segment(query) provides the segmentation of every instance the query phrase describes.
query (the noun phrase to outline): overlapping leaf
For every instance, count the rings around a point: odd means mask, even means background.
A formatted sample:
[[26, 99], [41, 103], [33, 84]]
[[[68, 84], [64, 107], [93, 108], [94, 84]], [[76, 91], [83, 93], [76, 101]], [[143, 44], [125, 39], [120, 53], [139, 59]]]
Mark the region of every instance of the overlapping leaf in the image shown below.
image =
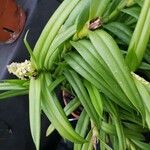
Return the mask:
[[41, 79], [40, 77], [37, 79], [32, 78], [30, 81], [29, 94], [29, 106], [30, 122], [30, 126], [31, 132], [33, 139], [34, 142], [36, 146], [36, 149], [39, 150], [40, 148], [40, 139], [41, 123]]
[[99, 52], [99, 53], [104, 60], [108, 65], [108, 66], [115, 78], [118, 83], [131, 102], [143, 116], [145, 116], [145, 112], [142, 110], [143, 108], [144, 107], [137, 89], [134, 83], [131, 75], [128, 68], [125, 63], [124, 59], [117, 45], [110, 35], [104, 31], [102, 30], [94, 32], [90, 32], [90, 35], [89, 35], [92, 42], [95, 47]]
[[[84, 137], [85, 137], [86, 134], [88, 129], [89, 121], [89, 117], [86, 112], [86, 111], [83, 110], [78, 121], [76, 125], [76, 129], [75, 129], [77, 133], [78, 133]], [[74, 150], [81, 150], [82, 144], [74, 144]]]
[[[76, 97], [74, 100], [70, 100], [72, 101], [68, 103], [64, 108], [64, 112], [65, 112], [67, 116], [71, 114], [74, 110], [78, 108], [81, 103], [80, 102]], [[53, 125], [50, 125], [47, 130], [46, 135], [47, 136], [49, 136], [55, 129]]]
[[51, 83], [51, 79], [48, 73], [43, 76], [44, 87], [43, 85], [42, 94], [42, 108], [44, 112], [47, 116], [51, 122], [52, 124], [63, 137], [70, 140], [71, 141], [77, 143], [81, 143], [85, 142], [84, 138], [83, 138], [78, 134], [75, 132], [68, 120], [56, 96], [53, 92], [49, 92], [48, 87], [49, 83]]
[[69, 82], [72, 86], [79, 99], [81, 103], [84, 107], [85, 110], [91, 118], [96, 125], [98, 128], [99, 126], [99, 118], [97, 113], [94, 107], [90, 101], [90, 98], [83, 84], [81, 79], [79, 77], [77, 73], [72, 70], [67, 70], [69, 71], [65, 71], [64, 74]]

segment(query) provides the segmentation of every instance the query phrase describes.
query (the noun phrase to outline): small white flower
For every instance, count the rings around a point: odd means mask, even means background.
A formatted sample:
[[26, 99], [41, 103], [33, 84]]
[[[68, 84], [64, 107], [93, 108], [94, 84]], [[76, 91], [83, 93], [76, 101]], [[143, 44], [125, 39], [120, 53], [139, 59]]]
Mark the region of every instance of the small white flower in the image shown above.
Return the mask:
[[22, 79], [26, 79], [31, 77], [37, 75], [37, 73], [34, 67], [32, 66], [31, 61], [27, 60], [24, 61], [26, 62], [18, 63], [14, 63], [14, 62], [7, 66], [9, 73], [11, 73], [15, 75], [19, 78]]

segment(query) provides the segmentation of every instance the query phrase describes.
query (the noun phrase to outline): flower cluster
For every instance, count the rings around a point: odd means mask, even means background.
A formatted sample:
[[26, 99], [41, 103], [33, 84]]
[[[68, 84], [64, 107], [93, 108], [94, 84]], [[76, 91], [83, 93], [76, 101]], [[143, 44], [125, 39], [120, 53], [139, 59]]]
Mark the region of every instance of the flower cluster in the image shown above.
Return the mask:
[[37, 75], [37, 73], [35, 69], [31, 63], [31, 61], [27, 60], [24, 61], [26, 62], [18, 63], [14, 62], [7, 66], [9, 73], [11, 73], [15, 75], [19, 78], [23, 80], [33, 77]]

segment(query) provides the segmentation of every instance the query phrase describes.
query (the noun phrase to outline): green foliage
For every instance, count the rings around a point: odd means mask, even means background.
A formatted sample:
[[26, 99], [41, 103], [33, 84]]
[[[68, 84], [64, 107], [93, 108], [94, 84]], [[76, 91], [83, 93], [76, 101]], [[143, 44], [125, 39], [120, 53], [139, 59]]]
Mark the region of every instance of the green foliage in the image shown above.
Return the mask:
[[[149, 0], [145, 0], [143, 6], [137, 23], [133, 34], [132, 37], [131, 41], [129, 45], [128, 52], [126, 58], [126, 63], [128, 64], [131, 71], [135, 71], [139, 65], [140, 65], [144, 54], [149, 40], [150, 33], [149, 29], [150, 25], [150, 2]], [[132, 59], [133, 56], [136, 59]]]
[[51, 84], [51, 79], [49, 75], [50, 74], [44, 74], [43, 77], [43, 81], [42, 96], [42, 109], [47, 116], [51, 122], [52, 124], [63, 137], [70, 140], [71, 141], [77, 143], [81, 143], [86, 141], [78, 134], [74, 131], [66, 116], [66, 115], [61, 106], [54, 92], [49, 92], [48, 85], [50, 82]]
[[[150, 42], [149, 38], [150, 34], [150, 0], [75, 0], [64, 0], [52, 16], [43, 30], [33, 50], [33, 52], [27, 40], [27, 33], [24, 39], [25, 45], [30, 55], [31, 62], [38, 74], [26, 80], [13, 79], [0, 82], [0, 99], [6, 99], [10, 97], [29, 94], [29, 109], [31, 134], [37, 150], [40, 150], [41, 114], [42, 110], [51, 122], [46, 134], [47, 137], [56, 129], [62, 137], [72, 142], [75, 150], [90, 150], [95, 149], [99, 143], [102, 150], [109, 150], [113, 149], [118, 150], [135, 150], [139, 149], [150, 150], [150, 145], [145, 137], [145, 133], [149, 133], [150, 125], [150, 71]], [[66, 89], [70, 95], [69, 102], [63, 109], [55, 92], [56, 89]], [[98, 20], [101, 25], [91, 31], [89, 27], [90, 23], [97, 23]], [[74, 129], [70, 122], [70, 116], [72, 120], [78, 120]], [[80, 113], [73, 118], [72, 114], [76, 114], [76, 109], [80, 109]], [[137, 70], [137, 75], [131, 71]], [[65, 101], [64, 94], [61, 99]], [[95, 19], [100, 16], [100, 20]], [[139, 77], [141, 74], [144, 78]]]
[[36, 146], [36, 149], [39, 149], [40, 147], [40, 133], [41, 129], [40, 131], [41, 125], [41, 87], [42, 89], [41, 84], [41, 79], [40, 77], [37, 79], [32, 78], [30, 81], [29, 94], [29, 106], [30, 122], [30, 126], [31, 132], [33, 139], [34, 142]]

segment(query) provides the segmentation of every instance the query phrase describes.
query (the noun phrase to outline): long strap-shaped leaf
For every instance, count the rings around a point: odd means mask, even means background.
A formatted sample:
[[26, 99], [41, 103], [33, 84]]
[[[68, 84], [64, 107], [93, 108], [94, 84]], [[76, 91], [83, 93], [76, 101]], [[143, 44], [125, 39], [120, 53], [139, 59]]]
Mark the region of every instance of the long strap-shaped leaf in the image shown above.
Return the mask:
[[[81, 103], [80, 102], [76, 97], [75, 99], [70, 101], [64, 108], [64, 111], [67, 116], [69, 115], [80, 106]], [[46, 134], [46, 136], [49, 136], [55, 129], [52, 124], [48, 127]]]
[[37, 62], [37, 61], [33, 53], [32, 49], [29, 44], [27, 40], [27, 37], [29, 30], [28, 30], [25, 35], [24, 39], [23, 40], [26, 47], [29, 53], [31, 58], [30, 58], [32, 61], [32, 65], [36, 68], [34, 69], [38, 69]]
[[[113, 0], [111, 4], [112, 5], [108, 5], [111, 7], [108, 7], [108, 10], [106, 14], [103, 15], [107, 17], [104, 17], [103, 21], [105, 22], [105, 23], [110, 21], [117, 17], [119, 13], [125, 6], [129, 5], [131, 4], [128, 4], [132, 2], [125, 0]], [[117, 7], [116, 5], [117, 3]]]
[[[142, 134], [143, 131], [142, 132], [141, 129], [143, 130], [144, 129], [142, 128], [141, 127], [137, 129], [138, 128], [133, 128], [137, 126], [134, 124], [130, 124], [132, 123], [128, 124], [131, 125], [130, 129], [128, 128], [124, 128], [124, 132], [125, 136], [126, 137], [130, 139], [134, 138], [140, 140], [144, 140], [145, 138]], [[115, 136], [117, 135], [115, 125], [114, 125], [110, 123], [102, 122], [102, 126], [101, 127], [104, 132], [111, 135]], [[149, 131], [147, 130], [146, 130], [144, 132], [148, 131], [147, 132]]]
[[112, 0], [109, 4], [109, 6], [108, 6], [106, 11], [105, 11], [103, 16], [104, 18], [109, 16], [112, 12], [116, 10], [116, 9], [119, 4], [119, 2], [122, 0]]
[[92, 136], [92, 130], [90, 130], [86, 137], [86, 140], [90, 141], [89, 142], [82, 145], [82, 149], [80, 150], [93, 150]]
[[[77, 133], [78, 133], [84, 137], [85, 137], [88, 127], [89, 123], [90, 120], [88, 115], [84, 109], [80, 115], [80, 117], [76, 125], [76, 129], [75, 129]], [[74, 144], [74, 150], [81, 150], [82, 144]]]
[[141, 114], [144, 118], [145, 115], [145, 112], [143, 108], [144, 107], [140, 96], [138, 91], [135, 85], [131, 75], [122, 55], [121, 56], [121, 52], [119, 49], [117, 45], [113, 39], [109, 34], [102, 30], [98, 30], [100, 31], [90, 32], [89, 35], [90, 39], [92, 42], [94, 46], [98, 51], [101, 56], [108, 65], [116, 80], [120, 86], [131, 102], [137, 109]]
[[34, 51], [35, 56], [38, 57], [40, 54], [40, 52], [47, 37], [48, 36], [51, 29], [54, 24], [58, 19], [66, 7], [71, 1], [72, 0], [65, 0], [57, 9], [53, 15], [52, 15], [50, 19], [47, 23], [42, 32], [35, 46]]
[[51, 82], [51, 79], [49, 74], [44, 74], [42, 94], [42, 108], [44, 112], [47, 116], [49, 120], [50, 120], [52, 124], [57, 130], [61, 135], [63, 137], [75, 143], [82, 143], [86, 141], [80, 136], [80, 135], [75, 132], [68, 120], [56, 96], [53, 92], [49, 92], [48, 87], [48, 86]]
[[102, 17], [104, 12], [105, 12], [107, 7], [110, 3], [111, 0], [106, 0], [108, 1], [104, 0], [91, 0], [91, 4], [90, 15], [90, 19], [92, 19], [96, 17]]
[[15, 90], [17, 91], [13, 90], [9, 90], [11, 91], [5, 91], [7, 92], [0, 93], [0, 100], [1, 100], [12, 97], [17, 96], [26, 95], [30, 92], [27, 90]]
[[[63, 26], [63, 29], [66, 29], [71, 26], [78, 23], [77, 19], [79, 15], [80, 17], [81, 14], [81, 12], [82, 14], [85, 9], [86, 7], [87, 9], [87, 5], [90, 5], [90, 1], [92, 0], [80, 0], [78, 4], [76, 6], [72, 11], [69, 16], [65, 22]], [[85, 15], [86, 17], [86, 14]]]
[[122, 107], [127, 110], [130, 110], [130, 107], [128, 105], [124, 105], [124, 103], [118, 99], [114, 93], [110, 88], [105, 82], [104, 80], [103, 82], [103, 78], [99, 78], [102, 77], [96, 73], [94, 69], [90, 68], [92, 67], [90, 66], [83, 60], [81, 56], [80, 56], [75, 53], [72, 53], [68, 54], [65, 58], [65, 59], [70, 66], [77, 72], [90, 82], [94, 85], [109, 97], [109, 98]]
[[91, 4], [90, 13], [90, 19], [94, 19], [92, 18], [97, 17], [96, 14], [98, 10], [97, 9], [99, 6], [102, 0], [91, 0]]
[[29, 93], [29, 106], [30, 122], [30, 126], [31, 132], [33, 139], [34, 142], [36, 146], [36, 149], [39, 150], [40, 148], [40, 136], [41, 120], [41, 81], [40, 77], [37, 79], [31, 78], [30, 82]]
[[120, 118], [124, 120], [128, 120], [141, 126], [143, 126], [142, 120], [141, 116], [140, 116], [136, 113], [134, 112], [130, 113], [132, 112], [128, 112], [122, 109], [122, 111], [120, 113]]
[[118, 138], [119, 143], [118, 144], [119, 149], [124, 150], [126, 150], [126, 141], [124, 133], [123, 126], [122, 126], [118, 111], [117, 112], [117, 107], [115, 107], [108, 99], [106, 106], [110, 114], [111, 112], [112, 116], [112, 119], [115, 125]]
[[91, 101], [92, 103], [95, 108], [95, 109], [101, 118], [102, 118], [103, 112], [103, 100], [101, 95], [98, 89], [92, 84], [86, 80], [85, 80], [84, 84], [87, 89], [90, 96]]
[[[116, 82], [114, 77], [109, 69], [108, 65], [104, 62], [103, 58], [99, 55], [99, 53], [89, 41], [85, 40], [81, 40], [78, 42], [71, 42], [72, 46], [73, 45], [83, 58], [97, 74], [99, 74], [97, 79], [99, 80], [101, 84], [107, 88], [108, 90], [113, 91], [113, 93], [126, 104], [130, 106], [131, 106], [131, 103], [128, 101], [126, 96], [121, 89], [117, 82]], [[96, 74], [92, 75], [95, 77], [96, 77]], [[105, 84], [108, 84], [108, 86], [105, 86]], [[85, 64], [81, 63], [82, 66]], [[93, 72], [92, 69], [91, 72]]]
[[139, 6], [135, 6], [133, 7], [124, 9], [121, 11], [137, 19], [139, 18], [140, 11], [140, 7]]
[[149, 40], [150, 34], [150, 29], [149, 31], [150, 23], [150, 0], [145, 0], [143, 5], [142, 8], [138, 21], [133, 34], [132, 36], [128, 50], [128, 52], [126, 56], [126, 62], [129, 67], [131, 71], [135, 71], [140, 64], [141, 62], [145, 51]]
[[115, 35], [121, 40], [125, 43], [128, 44], [129, 44], [132, 34], [132, 33], [129, 27], [126, 25], [122, 23], [118, 22], [112, 22], [106, 25], [104, 25], [104, 29], [105, 28], [111, 32]]
[[51, 46], [50, 47], [45, 59], [44, 66], [45, 68], [50, 69], [52, 66], [54, 62], [58, 55], [58, 51], [60, 53], [62, 52], [60, 52], [58, 47], [64, 42], [69, 39], [69, 38], [75, 34], [76, 30], [76, 26], [74, 25], [70, 27], [56, 36], [56, 37], [53, 42]]
[[72, 86], [78, 97], [81, 102], [81, 103], [84, 107], [85, 110], [91, 118], [96, 125], [98, 128], [99, 126], [99, 117], [95, 109], [90, 101], [90, 97], [89, 97], [88, 93], [87, 93], [82, 81], [79, 77], [77, 73], [72, 70], [67, 70], [69, 71], [65, 71], [64, 74], [69, 82]]
[[[111, 0], [106, 0], [108, 1], [104, 0], [101, 0], [101, 3], [100, 1], [98, 6], [97, 4], [97, 11], [95, 15], [95, 17], [100, 16], [98, 17], [102, 17], [104, 13], [107, 9], [108, 5], [110, 4]], [[92, 3], [94, 3], [93, 0]]]
[[0, 83], [0, 91], [11, 90], [25, 90], [28, 88], [26, 87], [21, 85], [21, 84], [12, 83], [6, 82], [2, 82], [4, 83]]
[[132, 142], [140, 148], [144, 150], [149, 150], [150, 148], [150, 144], [146, 143], [133, 139]]
[[[150, 112], [150, 92], [148, 91], [148, 87], [146, 86], [150, 85], [150, 83], [149, 83], [140, 77], [136, 75], [134, 75], [134, 81], [142, 98], [145, 108], [146, 112], [146, 121], [149, 128], [150, 130], [150, 122], [149, 118]], [[142, 80], [143, 80], [143, 82], [139, 81]]]
[[35, 57], [39, 59], [39, 63], [40, 69], [44, 64], [45, 58], [47, 53], [49, 49], [51, 44], [56, 36], [59, 30], [69, 15], [70, 13], [73, 9], [78, 3], [81, 0], [65, 0], [58, 9], [55, 13], [51, 18], [43, 31], [43, 33], [40, 37], [39, 42], [38, 40], [37, 44], [34, 49], [35, 49]]
[[99, 77], [101, 81], [106, 88], [109, 89], [109, 86], [99, 74], [85, 61], [84, 61], [82, 57], [75, 53], [69, 53], [65, 58], [65, 59], [70, 66], [84, 77], [89, 80], [92, 79], [93, 82], [97, 82], [93, 84], [96, 85], [98, 87], [100, 86], [98, 86], [99, 84]]

